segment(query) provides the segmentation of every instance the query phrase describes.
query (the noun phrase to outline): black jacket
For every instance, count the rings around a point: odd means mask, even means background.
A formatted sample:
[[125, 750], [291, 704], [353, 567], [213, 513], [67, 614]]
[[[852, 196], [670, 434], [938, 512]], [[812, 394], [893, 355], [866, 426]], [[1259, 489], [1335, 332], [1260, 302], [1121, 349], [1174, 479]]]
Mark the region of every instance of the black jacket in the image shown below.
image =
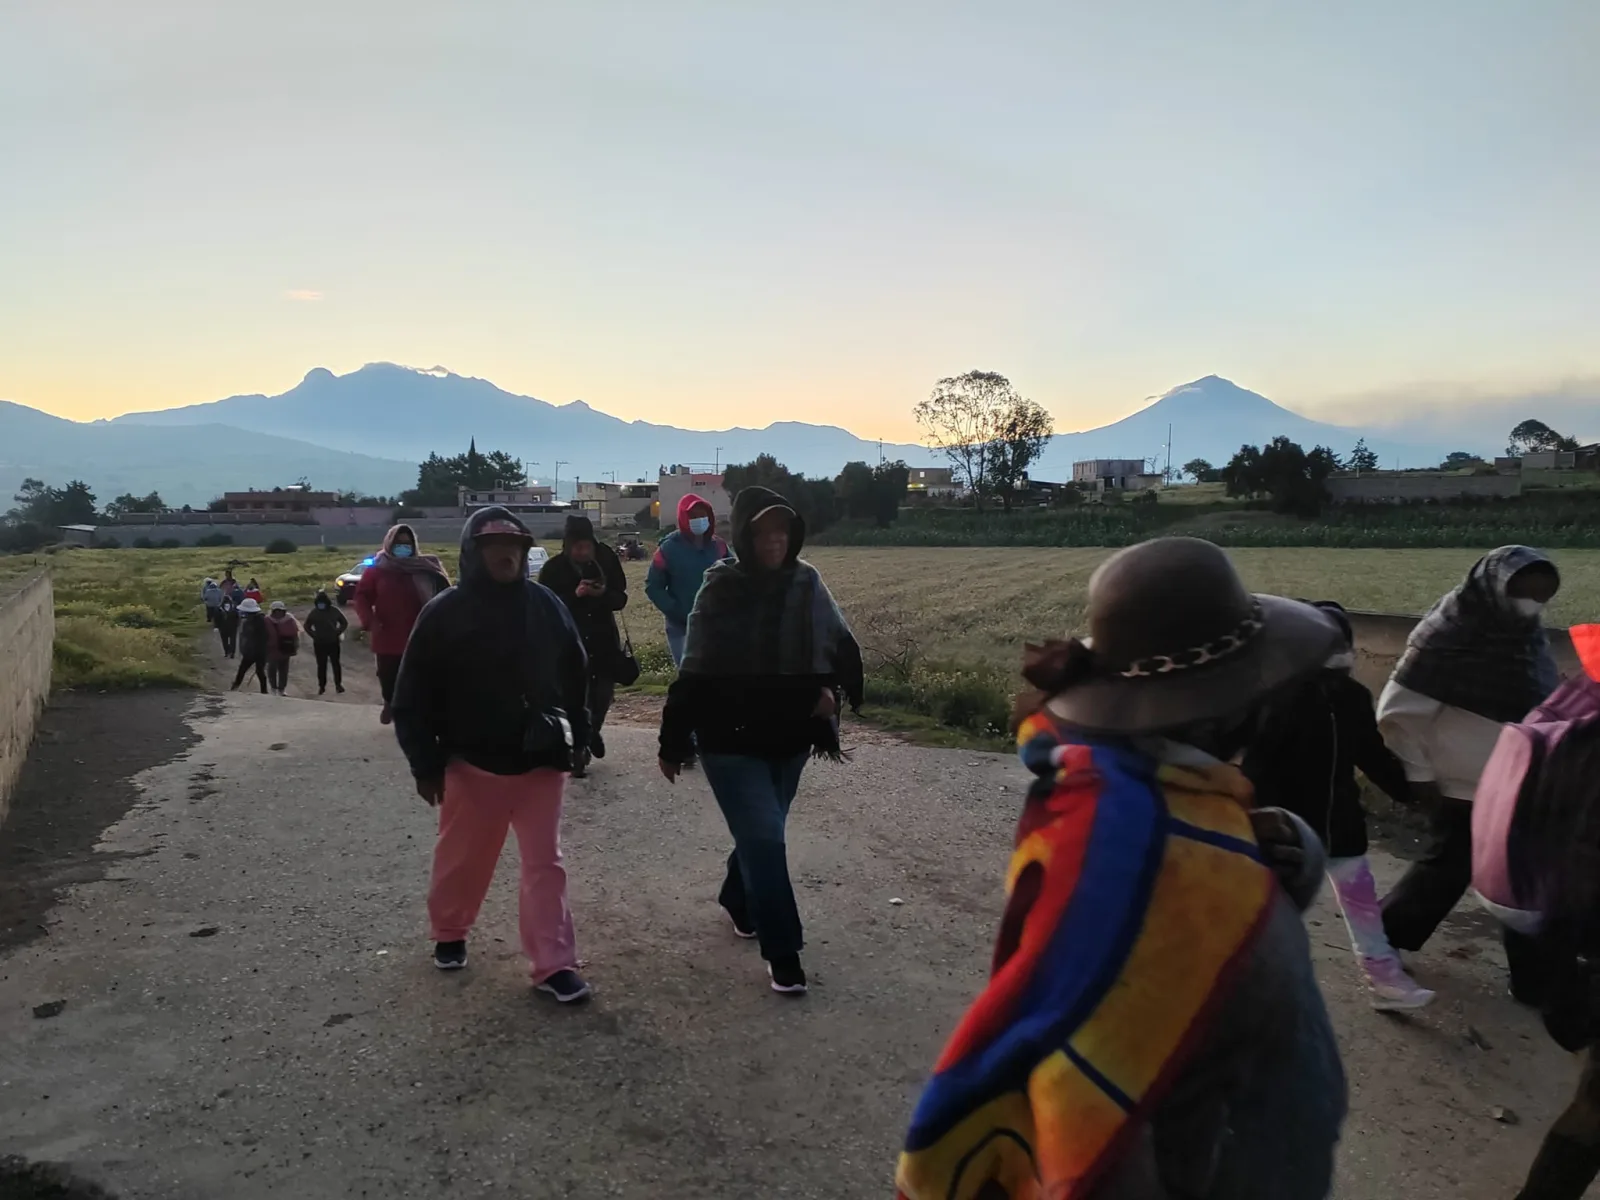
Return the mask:
[[318, 608], [315, 604], [302, 622], [302, 627], [315, 646], [328, 646], [337, 644], [348, 628], [348, 621], [344, 613], [331, 603], [326, 592], [317, 592], [316, 603], [326, 602], [326, 607]]
[[1387, 746], [1377, 728], [1372, 697], [1367, 688], [1344, 671], [1323, 671], [1272, 706], [1240, 765], [1255, 787], [1257, 804], [1284, 808], [1303, 818], [1321, 837], [1331, 858], [1355, 857], [1367, 853], [1366, 827], [1355, 770], [1360, 769], [1374, 785], [1400, 803], [1409, 803], [1410, 793], [1403, 766]]
[[440, 593], [422, 611], [410, 636], [391, 703], [396, 736], [416, 778], [437, 779], [453, 757], [495, 774], [511, 775], [557, 764], [549, 757], [525, 749], [525, 733], [541, 713], [564, 709], [572, 728], [575, 746], [588, 742], [586, 654], [571, 615], [551, 590], [523, 578], [506, 585], [488, 576], [473, 535], [488, 520], [520, 522], [503, 507], [476, 511], [463, 529], [457, 585]]
[[245, 658], [265, 657], [267, 652], [268, 631], [265, 613], [257, 612], [239, 614], [238, 653]]
[[226, 595], [222, 603], [215, 612], [214, 619], [217, 628], [225, 633], [233, 633], [239, 628], [240, 616], [235, 602]]
[[[552, 558], [540, 569], [539, 582], [560, 597], [572, 614], [588, 655], [591, 672], [609, 678], [620, 649], [620, 638], [615, 614], [626, 606], [628, 600], [626, 575], [616, 553], [593, 538], [591, 526], [588, 539], [595, 542], [595, 558], [581, 567], [573, 561], [566, 550]], [[586, 578], [603, 581], [606, 589], [601, 597], [577, 596], [579, 582]], [[587, 518], [569, 518], [569, 544], [572, 539], [570, 527], [581, 521], [583, 526], [589, 527]]]
[[[669, 688], [659, 736], [660, 756], [667, 761], [682, 763], [698, 752], [786, 759], [807, 752], [838, 754], [838, 731], [832, 721], [811, 716], [824, 690], [832, 691], [840, 713], [846, 698], [859, 711], [864, 685], [860, 647], [851, 637], [840, 648], [837, 671], [829, 675], [701, 675], [680, 673]], [[741, 489], [732, 508], [733, 546], [741, 558], [752, 556], [750, 523], [761, 510], [775, 503], [788, 505], [780, 495], [759, 486]], [[797, 560], [803, 548], [806, 530], [803, 519], [796, 514], [791, 523], [789, 562]]]

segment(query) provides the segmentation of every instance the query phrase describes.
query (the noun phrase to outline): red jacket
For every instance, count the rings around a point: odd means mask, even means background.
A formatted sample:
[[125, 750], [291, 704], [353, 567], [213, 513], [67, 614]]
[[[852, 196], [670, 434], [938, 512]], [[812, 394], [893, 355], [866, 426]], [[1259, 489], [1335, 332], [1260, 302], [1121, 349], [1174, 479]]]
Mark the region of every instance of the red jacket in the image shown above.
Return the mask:
[[425, 603], [424, 589], [442, 590], [447, 582], [441, 577], [425, 573], [410, 573], [395, 567], [384, 567], [381, 559], [363, 572], [352, 599], [352, 603], [361, 625], [368, 633], [373, 654], [380, 656], [398, 657], [404, 654], [412, 630]]

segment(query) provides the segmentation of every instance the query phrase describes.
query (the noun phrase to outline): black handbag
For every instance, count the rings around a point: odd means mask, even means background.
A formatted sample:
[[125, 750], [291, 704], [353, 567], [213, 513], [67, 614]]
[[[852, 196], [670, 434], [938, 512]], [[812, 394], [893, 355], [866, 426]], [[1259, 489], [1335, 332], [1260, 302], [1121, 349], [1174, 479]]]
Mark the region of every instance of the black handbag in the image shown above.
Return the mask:
[[637, 682], [642, 672], [632, 645], [625, 618], [622, 617], [623, 637], [617, 647], [614, 658], [612, 677], [616, 685], [626, 687], [631, 686]]
[[575, 762], [573, 734], [566, 712], [562, 709], [539, 710], [529, 707], [523, 742], [524, 751], [540, 759], [542, 765], [561, 771], [572, 771]]

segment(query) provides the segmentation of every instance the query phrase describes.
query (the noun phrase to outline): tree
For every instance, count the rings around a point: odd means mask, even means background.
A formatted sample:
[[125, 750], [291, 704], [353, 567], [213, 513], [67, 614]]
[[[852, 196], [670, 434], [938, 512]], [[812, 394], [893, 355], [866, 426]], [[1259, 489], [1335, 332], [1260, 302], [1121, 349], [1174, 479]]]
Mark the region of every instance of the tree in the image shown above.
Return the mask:
[[1288, 438], [1280, 435], [1262, 448], [1244, 445], [1222, 472], [1231, 496], [1254, 496], [1264, 493], [1271, 497], [1274, 510], [1306, 517], [1315, 516], [1327, 498], [1325, 481], [1338, 466], [1337, 456], [1328, 448], [1319, 446], [1308, 452]]
[[1345, 463], [1345, 468], [1358, 472], [1370, 472], [1379, 469], [1379, 458], [1376, 452], [1370, 449], [1363, 438], [1358, 440]]
[[27, 477], [14, 497], [17, 507], [8, 515], [12, 524], [28, 523], [47, 528], [78, 524], [94, 524], [98, 520], [95, 495], [82, 480], [72, 480], [63, 488], [54, 488], [37, 479]]
[[1463, 451], [1456, 451], [1448, 454], [1441, 465], [1441, 469], [1448, 470], [1464, 469], [1482, 465], [1483, 461], [1481, 456]]
[[881, 528], [894, 523], [908, 487], [909, 470], [904, 462], [884, 462], [873, 468], [863, 461], [848, 462], [832, 483], [838, 507], [842, 515], [853, 520], [872, 520]]
[[931, 443], [945, 453], [956, 483], [966, 488], [981, 506], [982, 499], [997, 489], [991, 474], [997, 467], [1006, 477], [1003, 497], [1009, 508], [1008, 492], [1019, 484], [1028, 464], [1036, 458], [1051, 433], [1050, 419], [1043, 409], [1022, 397], [1006, 377], [997, 373], [976, 370], [939, 380], [929, 397], [915, 405], [914, 416]]
[[1211, 482], [1217, 482], [1221, 480], [1222, 473], [1207, 460], [1202, 458], [1196, 458], [1184, 464], [1181, 469], [1182, 473], [1196, 483]]
[[809, 532], [815, 533], [827, 528], [837, 519], [838, 501], [833, 480], [809, 480], [802, 474], [791, 471], [769, 454], [762, 454], [750, 463], [738, 465], [731, 464], [723, 471], [723, 486], [734, 499], [742, 489], [751, 486], [764, 486], [785, 497], [805, 521]]
[[1004, 511], [1010, 512], [1014, 494], [1026, 484], [1029, 466], [1039, 458], [1053, 431], [1053, 419], [1042, 406], [1029, 399], [1017, 397], [998, 417], [995, 436], [988, 442], [985, 471], [989, 488], [1000, 495]]
[[1515, 426], [1511, 432], [1507, 451], [1508, 455], [1519, 457], [1530, 453], [1556, 451], [1572, 451], [1578, 449], [1579, 444], [1575, 438], [1559, 433], [1541, 421], [1529, 418]]
[[128, 492], [107, 503], [104, 510], [107, 517], [114, 518], [133, 513], [155, 513], [165, 511], [166, 506], [159, 493], [154, 491], [143, 497], [138, 497]]
[[1254, 497], [1266, 489], [1261, 466], [1261, 451], [1256, 446], [1242, 445], [1240, 449], [1222, 470], [1221, 474], [1226, 485], [1227, 495], [1231, 497]]
[[498, 487], [517, 488], [526, 486], [526, 473], [523, 462], [504, 451], [478, 452], [473, 438], [466, 453], [446, 459], [435, 452], [419, 465], [417, 486], [401, 495], [401, 502], [410, 507], [455, 505], [460, 488], [491, 490]]

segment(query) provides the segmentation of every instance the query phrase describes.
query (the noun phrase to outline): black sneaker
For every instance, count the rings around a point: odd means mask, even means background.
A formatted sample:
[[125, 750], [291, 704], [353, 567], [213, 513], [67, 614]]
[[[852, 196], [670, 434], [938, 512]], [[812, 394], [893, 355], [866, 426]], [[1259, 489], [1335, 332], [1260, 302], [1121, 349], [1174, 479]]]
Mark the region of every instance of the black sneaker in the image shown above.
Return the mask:
[[536, 985], [536, 990], [549, 994], [562, 1004], [576, 1003], [586, 1000], [591, 994], [590, 986], [574, 970], [566, 969], [555, 973]]
[[758, 938], [758, 932], [753, 922], [746, 915], [737, 913], [725, 908], [724, 910], [730, 920], [737, 937], [748, 940]]
[[465, 940], [435, 943], [434, 964], [438, 969], [446, 971], [460, 970], [465, 967], [467, 959], [467, 949]]
[[606, 756], [606, 749], [603, 737], [597, 733], [591, 736], [589, 744], [589, 749], [594, 759], [604, 759]]
[[587, 749], [583, 749], [575, 754], [572, 768], [570, 774], [573, 779], [583, 779], [587, 777], [587, 769], [590, 759], [590, 755]]
[[804, 994], [807, 990], [807, 979], [797, 954], [768, 963], [772, 990], [781, 994], [792, 995]]

